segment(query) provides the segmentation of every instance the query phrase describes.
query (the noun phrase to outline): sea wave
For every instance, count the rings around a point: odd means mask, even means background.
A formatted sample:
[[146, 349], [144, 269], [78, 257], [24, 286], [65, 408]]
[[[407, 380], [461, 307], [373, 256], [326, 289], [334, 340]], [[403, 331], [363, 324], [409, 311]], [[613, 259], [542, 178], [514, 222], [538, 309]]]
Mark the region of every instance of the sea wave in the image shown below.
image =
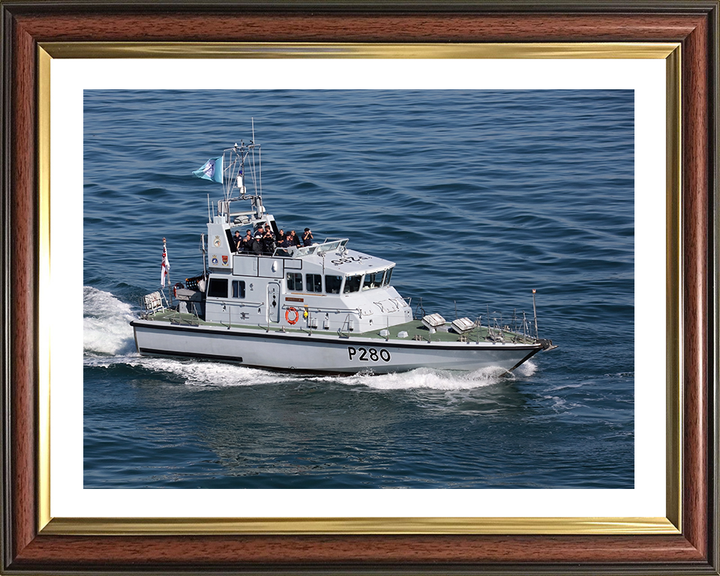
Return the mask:
[[131, 306], [121, 301], [110, 293], [86, 285], [83, 289], [83, 347], [86, 355], [112, 355], [125, 354], [134, 348], [133, 335], [132, 329], [129, 323], [134, 317]]
[[178, 380], [188, 386], [207, 387], [222, 387], [268, 385], [278, 384], [298, 379], [293, 375], [257, 369], [231, 364], [156, 357], [144, 357], [137, 354], [127, 354], [110, 357], [93, 357], [85, 359], [85, 365], [89, 367], [109, 368], [118, 367], [127, 367], [145, 370], [171, 380]]
[[[531, 375], [537, 368], [535, 364], [529, 362], [519, 368], [517, 374], [509, 373], [501, 368], [491, 367], [469, 372], [420, 368], [406, 372], [383, 374], [362, 373], [333, 379], [343, 384], [350, 385], [360, 385], [375, 389], [382, 390], [422, 389], [445, 390], [465, 390], [486, 387], [510, 380]], [[329, 380], [329, 377], [321, 377], [320, 381]]]

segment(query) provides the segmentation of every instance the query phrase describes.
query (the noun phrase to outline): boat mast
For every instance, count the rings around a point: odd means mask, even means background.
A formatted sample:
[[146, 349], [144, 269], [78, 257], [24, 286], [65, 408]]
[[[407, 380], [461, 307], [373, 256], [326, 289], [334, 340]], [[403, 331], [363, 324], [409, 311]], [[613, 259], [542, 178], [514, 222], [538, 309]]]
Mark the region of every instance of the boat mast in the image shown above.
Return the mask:
[[[260, 187], [256, 172], [254, 159], [255, 149], [261, 147], [253, 141], [246, 145], [242, 140], [240, 144], [235, 143], [233, 147], [223, 151], [223, 175], [224, 197], [218, 206], [218, 215], [230, 219], [234, 216], [249, 216], [252, 221], [262, 221], [265, 211], [262, 202]], [[241, 200], [250, 200], [252, 207], [252, 212], [245, 212], [231, 213], [230, 203]], [[246, 187], [246, 160], [252, 151], [252, 158], [249, 165], [252, 175], [254, 191], [248, 195]], [[238, 192], [234, 198], [233, 195], [236, 188]], [[254, 124], [253, 126], [253, 138], [254, 136]]]

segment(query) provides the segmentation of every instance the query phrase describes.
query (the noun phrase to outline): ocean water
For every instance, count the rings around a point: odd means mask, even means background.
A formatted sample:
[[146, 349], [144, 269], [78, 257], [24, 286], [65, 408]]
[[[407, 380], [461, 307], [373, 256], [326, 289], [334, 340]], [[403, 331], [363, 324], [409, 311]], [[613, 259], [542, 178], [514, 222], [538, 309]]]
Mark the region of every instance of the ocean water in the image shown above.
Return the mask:
[[[634, 486], [634, 179], [634, 94], [630, 90], [438, 91], [89, 91], [84, 96], [84, 484], [89, 488], [630, 488]], [[213, 201], [223, 194], [219, 185], [191, 177], [191, 172], [236, 142], [251, 140], [251, 118], [262, 150], [262, 184], [265, 205], [285, 230], [311, 227], [316, 238], [349, 236], [351, 247], [397, 262], [392, 283], [421, 310], [453, 317], [532, 315], [532, 289], [537, 289], [539, 334], [560, 347], [538, 355], [511, 375], [498, 376], [493, 370], [470, 373], [420, 369], [403, 374], [327, 377], [265, 371], [221, 363], [140, 357], [135, 351], [130, 322], [140, 311], [139, 298], [159, 287], [162, 238], [167, 238], [171, 283], [201, 272], [200, 234], [206, 232], [208, 193]]]

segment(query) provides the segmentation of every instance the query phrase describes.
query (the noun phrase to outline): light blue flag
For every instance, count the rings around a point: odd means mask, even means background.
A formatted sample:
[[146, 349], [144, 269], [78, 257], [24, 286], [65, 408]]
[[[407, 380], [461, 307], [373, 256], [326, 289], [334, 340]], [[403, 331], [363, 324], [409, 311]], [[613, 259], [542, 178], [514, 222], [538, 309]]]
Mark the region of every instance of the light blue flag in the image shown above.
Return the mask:
[[193, 175], [199, 178], [210, 180], [219, 183], [223, 183], [223, 156], [209, 159], [200, 169], [193, 171]]

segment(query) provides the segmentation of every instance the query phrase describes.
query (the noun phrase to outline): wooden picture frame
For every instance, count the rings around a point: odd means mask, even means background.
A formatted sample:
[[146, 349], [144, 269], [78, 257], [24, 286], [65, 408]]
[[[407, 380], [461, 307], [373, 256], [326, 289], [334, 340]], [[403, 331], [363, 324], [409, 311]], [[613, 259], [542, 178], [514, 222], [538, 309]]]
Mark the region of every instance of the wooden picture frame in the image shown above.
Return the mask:
[[[2, 2], [2, 252], [3, 482], [2, 570], [8, 573], [192, 571], [317, 573], [436, 572], [529, 573], [533, 572], [612, 573], [648, 572], [718, 574], [720, 547], [718, 522], [717, 267], [717, 138], [718, 2], [570, 2], [534, 8], [532, 4], [464, 2], [450, 4], [270, 3], [129, 2], [121, 4], [31, 0]], [[463, 533], [462, 528], [418, 534], [400, 529], [391, 534], [308, 531], [272, 535], [261, 530], [239, 534], [221, 527], [198, 534], [190, 523], [187, 531], [139, 530], [137, 524], [120, 524], [94, 533], [46, 528], [47, 487], [41, 486], [39, 446], [47, 442], [45, 424], [38, 417], [38, 405], [44, 401], [38, 387], [45, 360], [39, 341], [39, 279], [47, 264], [42, 253], [43, 178], [48, 160], [38, 143], [43, 139], [41, 75], [43, 44], [61, 45], [66, 58], [92, 44], [217, 42], [222, 56], [222, 43], [513, 43], [678, 43], [681, 75], [679, 151], [682, 171], [676, 175], [681, 192], [677, 222], [681, 253], [677, 337], [681, 435], [677, 451], [682, 472], [668, 500], [676, 530], [659, 533], [557, 534], [523, 533], [522, 528], [499, 525], [490, 533]]]

